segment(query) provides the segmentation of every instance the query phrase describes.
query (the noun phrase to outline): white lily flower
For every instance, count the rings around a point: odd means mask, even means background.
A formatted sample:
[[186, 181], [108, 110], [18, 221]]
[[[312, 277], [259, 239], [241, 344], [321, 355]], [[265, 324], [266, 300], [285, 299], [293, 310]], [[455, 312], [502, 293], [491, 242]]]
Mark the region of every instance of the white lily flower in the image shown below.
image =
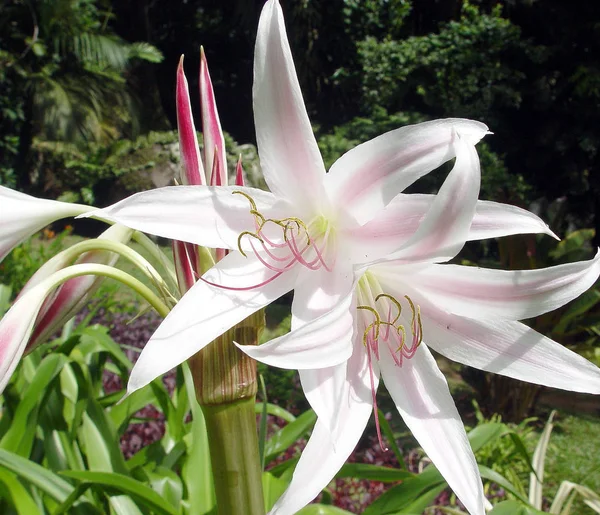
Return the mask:
[[[417, 228], [431, 204], [431, 196], [402, 196], [410, 216], [397, 228], [384, 218], [404, 209], [394, 196], [419, 178], [455, 156], [459, 148], [464, 156], [452, 174], [461, 185], [460, 194], [449, 197], [449, 206], [471, 220], [477, 210], [472, 227], [473, 237], [498, 236], [507, 232], [506, 215], [509, 211], [523, 232], [550, 232], [540, 219], [522, 210], [477, 202], [480, 168], [473, 166], [473, 146], [489, 131], [483, 123], [458, 119], [441, 120], [400, 128], [359, 146], [340, 158], [326, 174], [302, 99], [278, 1], [270, 0], [262, 11], [256, 44], [254, 98], [256, 129], [262, 167], [271, 193], [241, 186], [177, 186], [142, 192], [93, 214], [151, 234], [213, 248], [240, 250], [225, 257], [188, 291], [149, 341], [132, 372], [128, 391], [134, 391], [192, 356], [230, 327], [294, 288], [293, 328], [316, 319], [351, 294], [355, 279], [354, 269], [402, 246]], [[352, 353], [352, 316], [340, 313], [329, 315], [346, 322], [345, 339], [335, 342], [336, 353], [327, 348], [315, 349], [324, 360], [344, 362]], [[360, 230], [381, 211], [380, 232]], [[195, 167], [201, 157], [190, 150], [188, 159]], [[319, 409], [320, 400], [308, 397], [323, 417], [330, 412]], [[329, 324], [322, 320], [323, 331]]]
[[73, 217], [94, 209], [88, 206], [57, 201], [36, 198], [0, 185], [0, 262], [18, 244], [47, 225], [57, 220], [68, 217]]
[[[291, 515], [308, 503], [330, 482], [357, 444], [376, 405], [375, 393], [381, 377], [405, 422], [469, 512], [474, 515], [485, 514], [485, 501], [476, 462], [446, 382], [427, 346], [455, 361], [487, 371], [538, 384], [574, 391], [600, 394], [600, 369], [585, 359], [518, 321], [556, 309], [578, 296], [594, 284], [600, 274], [600, 250], [593, 260], [561, 265], [540, 270], [508, 271], [439, 264], [453, 257], [468, 239], [483, 235], [452, 204], [454, 195], [460, 196], [462, 174], [451, 175], [435, 198], [422, 197], [416, 201], [428, 202], [429, 210], [400, 250], [363, 269], [353, 295], [355, 332], [353, 353], [346, 363], [328, 368], [314, 350], [320, 335], [323, 348], [332, 349], [332, 341], [346, 326], [338, 320], [335, 309], [321, 316], [331, 325], [323, 331], [319, 319], [285, 335], [285, 346], [273, 341], [258, 347], [238, 346], [247, 354], [265, 363], [291, 369], [300, 368], [303, 387], [310, 398], [319, 398], [323, 410], [335, 414], [333, 431], [330, 418], [319, 419], [296, 468], [290, 486], [271, 511], [271, 515]], [[397, 227], [380, 225], [395, 208], [391, 205], [369, 224], [385, 233], [397, 231]], [[455, 169], [467, 158], [459, 152]], [[472, 159], [476, 159], [473, 149], [466, 147]], [[492, 210], [499, 205], [478, 204]], [[306, 334], [313, 334], [313, 340], [307, 341]]]

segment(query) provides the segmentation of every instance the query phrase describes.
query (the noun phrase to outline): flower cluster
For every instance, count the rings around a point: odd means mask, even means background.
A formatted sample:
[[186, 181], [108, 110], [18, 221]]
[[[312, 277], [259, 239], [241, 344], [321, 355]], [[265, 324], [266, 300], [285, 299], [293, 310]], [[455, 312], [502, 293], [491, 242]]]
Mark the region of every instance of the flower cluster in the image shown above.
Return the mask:
[[[319, 418], [289, 486], [270, 513], [291, 515], [313, 499], [331, 480], [357, 444], [376, 405], [376, 388], [382, 379], [403, 419], [471, 515], [483, 515], [486, 503], [476, 463], [446, 381], [429, 349], [460, 363], [526, 381], [579, 392], [600, 393], [600, 370], [588, 361], [518, 321], [561, 307], [590, 287], [600, 275], [600, 253], [592, 260], [527, 271], [506, 271], [448, 264], [468, 241], [527, 233], [543, 233], [555, 237], [545, 223], [532, 213], [513, 206], [478, 200], [481, 172], [475, 145], [490, 131], [483, 123], [464, 119], [443, 119], [400, 128], [360, 145], [341, 157], [326, 173], [304, 105], [278, 0], [268, 0], [260, 17], [255, 51], [253, 101], [260, 161], [269, 192], [244, 186], [239, 164], [235, 186], [228, 186], [223, 139], [204, 55], [201, 70], [203, 113], [204, 150], [200, 154], [182, 64], [177, 73], [178, 122], [184, 169], [179, 185], [139, 193], [102, 210], [32, 198], [0, 187], [0, 256], [4, 256], [15, 244], [55, 219], [77, 215], [90, 216], [128, 228], [173, 240], [177, 275], [182, 296], [146, 345], [131, 374], [128, 391], [133, 392], [194, 355], [221, 334], [292, 289], [292, 332], [259, 346], [238, 346], [249, 356], [270, 365], [299, 370], [303, 391]], [[72, 272], [105, 273], [103, 265], [77, 271], [81, 264], [47, 275], [19, 300], [0, 323], [0, 384], [4, 387], [33, 331], [48, 315], [46, 296]], [[453, 159], [453, 166], [437, 195], [406, 194], [402, 192], [421, 177]], [[219, 249], [206, 255], [199, 247]]]

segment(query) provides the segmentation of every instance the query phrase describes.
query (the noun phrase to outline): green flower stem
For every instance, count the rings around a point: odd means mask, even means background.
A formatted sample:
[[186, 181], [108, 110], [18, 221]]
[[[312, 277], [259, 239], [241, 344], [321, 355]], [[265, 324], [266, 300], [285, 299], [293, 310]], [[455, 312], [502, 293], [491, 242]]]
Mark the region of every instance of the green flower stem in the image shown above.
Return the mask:
[[55, 273], [41, 283], [35, 288], [46, 289], [50, 290], [59, 286], [65, 282], [76, 277], [87, 275], [103, 276], [114, 279], [122, 283], [131, 288], [149, 303], [162, 317], [166, 317], [170, 310], [154, 292], [140, 281], [128, 274], [116, 268], [100, 264], [77, 264], [65, 268]]
[[145, 234], [139, 231], [135, 231], [133, 234], [133, 239], [139, 244], [159, 263], [166, 273], [169, 281], [174, 291], [178, 291], [178, 285], [175, 270], [173, 265], [157, 244]]
[[257, 345], [259, 332], [264, 328], [264, 311], [260, 310], [222, 335], [189, 360], [193, 376], [197, 399], [202, 408], [206, 422], [218, 511], [219, 515], [265, 515], [262, 490], [261, 466], [256, 422], [255, 403], [257, 388], [256, 363], [233, 345], [233, 341], [243, 345]]
[[265, 515], [262, 487], [255, 409], [255, 397], [249, 397], [238, 401], [219, 405], [206, 405], [202, 406], [207, 428], [213, 474], [219, 515]]
[[166, 300], [167, 299], [174, 305], [176, 300], [169, 291], [164, 281], [153, 265], [137, 252], [126, 245], [122, 243], [107, 239], [97, 238], [78, 243], [64, 250], [53, 259], [73, 260], [82, 254], [87, 252], [98, 251], [106, 251], [115, 253], [126, 259], [136, 266], [158, 289]]

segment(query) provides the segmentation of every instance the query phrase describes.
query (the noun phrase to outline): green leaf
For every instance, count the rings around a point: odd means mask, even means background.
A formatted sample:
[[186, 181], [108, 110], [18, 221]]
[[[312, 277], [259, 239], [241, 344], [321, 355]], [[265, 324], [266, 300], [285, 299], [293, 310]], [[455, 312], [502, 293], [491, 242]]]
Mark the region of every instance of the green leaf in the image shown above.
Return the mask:
[[545, 513], [529, 506], [523, 504], [515, 500], [507, 500], [509, 501], [504, 501], [496, 505], [487, 515], [541, 515]]
[[4, 284], [0, 284], [0, 317], [1, 319], [10, 307], [10, 301], [12, 290], [11, 286]]
[[362, 479], [366, 479], [374, 481], [389, 482], [396, 482], [416, 477], [416, 475], [405, 470], [368, 464], [356, 463], [346, 463], [334, 477], [339, 478], [349, 477]]
[[142, 511], [138, 507], [130, 497], [123, 495], [107, 495], [111, 509], [111, 515], [113, 512], [117, 515], [144, 515]]
[[570, 303], [568, 308], [562, 315], [557, 325], [553, 329], [553, 334], [558, 335], [564, 334], [570, 322], [577, 317], [591, 310], [596, 304], [600, 302], [600, 290], [596, 289], [590, 289], [574, 300]]
[[104, 411], [94, 399], [88, 400], [88, 407], [83, 417], [83, 423], [81, 429], [81, 438], [84, 452], [86, 455], [89, 468], [94, 470], [107, 472], [114, 471], [124, 474], [128, 474], [128, 469], [126, 465], [120, 449], [120, 442], [117, 434], [108, 417]]
[[364, 510], [363, 515], [379, 515], [396, 513], [407, 508], [421, 497], [434, 489], [440, 488], [440, 491], [446, 487], [446, 482], [436, 468], [430, 465], [420, 474], [411, 479], [408, 479], [386, 491], [369, 506]]
[[150, 388], [141, 388], [125, 398], [119, 403], [110, 407], [108, 414], [119, 434], [122, 434], [128, 426], [130, 420], [133, 415], [147, 405], [155, 402], [156, 398], [152, 389]]
[[425, 492], [407, 506], [401, 511], [408, 513], [420, 514], [424, 512], [425, 508], [430, 505], [441, 492], [448, 487], [446, 483], [440, 485]]
[[468, 436], [473, 452], [476, 453], [483, 447], [490, 442], [499, 438], [505, 434], [508, 428], [505, 424], [497, 422], [490, 422], [488, 423], [480, 424], [469, 432]]
[[143, 483], [127, 476], [121, 474], [113, 473], [89, 471], [64, 471], [60, 473], [65, 476], [87, 484], [109, 488], [127, 495], [137, 500], [149, 508], [161, 514], [172, 515], [178, 515], [177, 509], [165, 501], [162, 497], [149, 487]]
[[191, 434], [191, 442], [186, 459], [183, 466], [182, 475], [188, 494], [189, 508], [189, 515], [201, 515], [211, 512], [216, 506], [216, 502], [210, 458], [210, 448], [207, 435], [205, 420], [201, 408], [196, 400], [193, 378], [188, 364], [184, 362], [182, 369], [185, 387], [189, 393], [188, 398], [189, 407], [192, 413]]
[[[260, 412], [258, 439], [258, 446], [260, 465], [261, 471], [264, 471], [265, 465], [265, 451], [267, 428], [267, 394], [266, 387], [263, 375], [261, 373], [259, 376], [260, 392], [263, 399], [261, 406], [262, 408]], [[255, 413], [257, 413], [257, 409], [258, 404], [255, 404]]]
[[394, 435], [389, 423], [385, 417], [384, 413], [378, 408], [378, 413], [379, 422], [381, 429], [386, 437], [388, 442], [398, 461], [399, 465], [402, 469], [407, 470], [406, 464], [404, 460], [403, 454], [397, 445]]
[[265, 449], [265, 463], [267, 464], [297, 441], [300, 438], [306, 434], [312, 427], [316, 421], [316, 415], [313, 410], [308, 410], [298, 417], [294, 422], [290, 423], [280, 430], [275, 433], [267, 442]]
[[46, 493], [58, 502], [63, 502], [70, 494], [74, 490], [73, 486], [59, 476], [43, 467], [16, 454], [0, 448], [0, 465], [13, 472], [22, 478]]
[[481, 477], [495, 483], [507, 491], [511, 493], [524, 503], [528, 503], [528, 501], [520, 492], [518, 488], [507, 479], [499, 473], [487, 467], [482, 465], [478, 465]]
[[541, 509], [542, 505], [542, 495], [544, 475], [544, 468], [547, 449], [553, 426], [552, 421], [557, 411], [553, 410], [550, 415], [538, 442], [535, 449], [532, 461], [532, 465], [535, 470], [530, 475], [529, 503], [537, 509]]
[[286, 489], [288, 486], [289, 482], [276, 477], [268, 472], [263, 472], [262, 477], [263, 497], [265, 505], [265, 508], [268, 512]]
[[174, 506], [178, 506], [181, 504], [183, 493], [183, 487], [181, 478], [173, 471], [163, 467], [158, 467], [152, 472], [148, 473], [148, 476], [152, 489], [160, 495], [164, 499]]
[[[267, 414], [280, 418], [289, 423], [293, 422], [296, 418], [293, 414], [281, 407], [275, 404], [270, 403], [266, 403]], [[259, 414], [262, 413], [264, 404], [266, 404], [262, 402], [258, 402], [255, 406], [255, 413]]]
[[30, 495], [25, 488], [17, 478], [16, 474], [7, 471], [0, 468], [0, 482], [3, 488], [0, 488], [0, 492], [4, 495], [0, 495], [0, 496], [8, 501], [16, 510], [20, 514], [36, 514], [39, 510], [34, 500]]
[[351, 515], [351, 512], [332, 506], [325, 505], [319, 504], [312, 504], [305, 507], [298, 512], [297, 511], [297, 515]]
[[17, 453], [23, 456], [29, 456], [35, 435], [39, 413], [39, 408], [45, 396], [47, 387], [58, 375], [68, 359], [60, 354], [50, 354], [43, 360], [30, 384], [23, 393], [10, 427], [0, 442], [0, 447]]

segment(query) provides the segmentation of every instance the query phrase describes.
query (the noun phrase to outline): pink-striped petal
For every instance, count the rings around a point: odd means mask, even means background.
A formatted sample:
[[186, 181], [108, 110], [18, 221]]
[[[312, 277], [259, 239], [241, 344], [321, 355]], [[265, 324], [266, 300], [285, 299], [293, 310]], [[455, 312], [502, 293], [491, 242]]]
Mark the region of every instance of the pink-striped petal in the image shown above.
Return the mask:
[[388, 259], [398, 259], [406, 262], [447, 261], [451, 259], [461, 250], [468, 238], [469, 232], [477, 203], [481, 176], [478, 156], [475, 147], [456, 132], [456, 137], [454, 142], [456, 157], [455, 165], [443, 184], [414, 235]]
[[[131, 373], [127, 393], [132, 393], [186, 360], [234, 325], [278, 298], [293, 288], [296, 275], [294, 269], [276, 277], [254, 256], [243, 257], [238, 251], [228, 255], [207, 272], [181, 299], [159, 327], [144, 348]], [[208, 285], [206, 281], [220, 286]]]
[[[308, 443], [303, 451], [288, 488], [270, 511], [268, 515], [291, 515], [295, 513], [317, 496], [329, 483], [345, 462], [362, 435], [372, 411], [372, 393], [366, 353], [359, 346], [347, 364], [347, 378], [338, 412], [337, 424], [333, 431], [319, 418]], [[379, 381], [375, 378], [375, 388]]]
[[475, 145], [488, 131], [488, 127], [479, 122], [460, 119], [446, 119], [411, 125], [389, 132], [356, 147], [345, 154], [333, 165], [325, 180], [325, 185], [333, 204], [341, 206], [351, 206], [347, 208], [361, 226], [369, 221], [399, 193], [419, 178], [435, 169], [445, 162], [455, 157], [455, 134], [458, 134], [471, 145]]
[[[204, 187], [190, 186], [172, 186], [138, 193], [104, 209], [94, 211], [86, 215], [117, 222], [140, 231], [170, 239], [184, 241], [211, 248], [238, 249], [238, 238], [243, 231], [256, 231], [255, 218], [250, 212], [251, 207], [247, 198], [233, 191], [242, 191], [254, 199], [257, 208], [265, 217], [282, 218], [286, 216], [279, 210], [286, 207], [276, 203], [275, 197], [270, 193], [251, 188], [235, 186]], [[248, 238], [242, 238], [243, 249], [252, 249], [248, 244]]]
[[189, 185], [201, 185], [206, 184], [205, 174], [201, 159], [197, 136], [192, 113], [187, 80], [185, 76], [183, 65], [183, 56], [181, 56], [177, 72], [176, 102], [179, 142], [182, 159], [183, 171], [180, 176], [182, 184]]
[[353, 304], [353, 295], [351, 293], [342, 299], [329, 311], [312, 321], [291, 332], [258, 346], [238, 346], [241, 350], [254, 359], [268, 365], [288, 369], [295, 369], [299, 370], [327, 368], [343, 363], [345, 369], [345, 364], [351, 355], [353, 346], [354, 324], [351, 308]]
[[485, 515], [483, 488], [476, 461], [471, 448], [462, 422], [450, 393], [446, 380], [440, 371], [433, 357], [425, 345], [421, 345], [413, 357], [404, 361], [401, 367], [396, 366], [387, 348], [383, 349], [384, 354], [379, 362], [383, 381], [404, 421], [419, 443], [471, 515]]
[[511, 320], [520, 320], [534, 317], [558, 308], [574, 299], [590, 288], [597, 280], [600, 275], [600, 250], [593, 259], [534, 270], [510, 271], [455, 265], [435, 265], [424, 268], [411, 275], [410, 284], [439, 308], [455, 314], [478, 319], [490, 319], [501, 318]]
[[262, 168], [266, 182], [272, 192], [310, 210], [311, 206], [318, 205], [323, 197], [322, 183], [325, 172], [323, 163], [304, 104], [285, 30], [284, 20], [278, 0], [269, 0], [265, 5], [260, 17], [255, 50], [253, 100], [257, 142]]
[[[415, 233], [434, 200], [435, 195], [419, 194], [399, 194], [370, 221], [362, 226], [357, 225], [342, 229], [348, 252], [354, 262], [364, 263], [380, 259], [401, 247]], [[524, 209], [512, 205], [480, 200], [476, 204], [475, 212], [470, 228], [467, 241], [480, 240], [518, 234], [530, 234], [543, 233], [558, 239], [548, 226], [536, 215]]]
[[[449, 359], [486, 371], [503, 375], [524, 381], [571, 391], [600, 394], [600, 369], [579, 355], [521, 323], [500, 318], [481, 320], [471, 319], [443, 311], [415, 290], [403, 285], [401, 295], [408, 294], [421, 309], [424, 341], [432, 348]], [[400, 293], [393, 283], [386, 283], [387, 290], [395, 296]]]
[[204, 164], [206, 170], [213, 170], [214, 162], [218, 155], [219, 165], [217, 168], [218, 179], [211, 181], [211, 185], [227, 185], [227, 174], [225, 144], [218, 113], [212, 84], [204, 51], [201, 46], [200, 79], [199, 77], [200, 91], [200, 98], [202, 118]]
[[[341, 262], [341, 267], [333, 272], [329, 272], [323, 268], [316, 271], [300, 269], [294, 292], [294, 299], [292, 305], [292, 335], [308, 326], [312, 326], [314, 322], [332, 310], [336, 312], [338, 304], [352, 297], [355, 284], [352, 268], [349, 264]], [[346, 366], [316, 366], [298, 371], [305, 395], [309, 403], [321, 420], [328, 428], [332, 428], [335, 422], [340, 404], [340, 397], [346, 377]], [[352, 315], [349, 319], [352, 323], [348, 333], [344, 335], [345, 344], [351, 347], [355, 328], [355, 323]], [[348, 314], [355, 314], [356, 299], [353, 300]]]
[[54, 221], [64, 218], [76, 216], [95, 209], [87, 206], [37, 198], [0, 186], [0, 261], [16, 246], [24, 240]]

